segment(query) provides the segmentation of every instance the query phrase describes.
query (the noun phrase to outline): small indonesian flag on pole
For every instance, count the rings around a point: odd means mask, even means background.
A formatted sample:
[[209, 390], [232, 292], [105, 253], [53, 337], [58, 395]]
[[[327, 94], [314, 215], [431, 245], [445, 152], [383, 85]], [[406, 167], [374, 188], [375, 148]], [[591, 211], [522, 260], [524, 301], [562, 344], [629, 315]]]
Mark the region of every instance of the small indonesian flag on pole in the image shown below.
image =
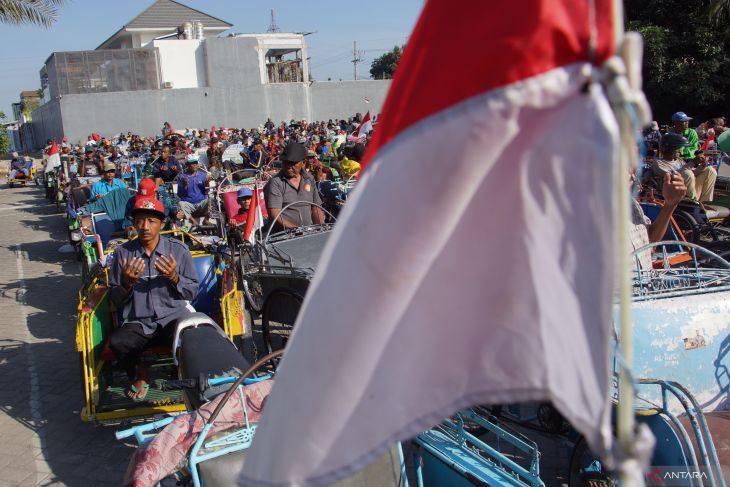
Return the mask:
[[368, 111], [362, 121], [358, 128], [357, 128], [353, 134], [353, 137], [358, 138], [363, 138], [367, 136], [367, 134], [373, 130], [373, 127], [369, 111]]
[[702, 145], [701, 148], [702, 151], [708, 150], [710, 143], [714, 141], [715, 139], [715, 135], [714, 131], [712, 131], [709, 136]]
[[260, 190], [257, 183], [255, 184], [251, 201], [247, 216], [246, 223], [244, 230], [244, 239], [253, 244], [256, 240], [255, 234], [263, 225], [263, 218], [260, 205]]
[[60, 157], [57, 143], [55, 139], [54, 140], [48, 154], [47, 165], [46, 163], [45, 173], [49, 172], [53, 170], [61, 165]]

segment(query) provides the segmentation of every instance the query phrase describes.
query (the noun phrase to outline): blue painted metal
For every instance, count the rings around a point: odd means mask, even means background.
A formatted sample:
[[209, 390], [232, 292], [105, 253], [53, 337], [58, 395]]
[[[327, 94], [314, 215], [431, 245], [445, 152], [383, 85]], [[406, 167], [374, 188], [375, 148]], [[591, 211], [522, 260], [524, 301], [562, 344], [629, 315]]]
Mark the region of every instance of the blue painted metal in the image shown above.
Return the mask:
[[[539, 475], [539, 454], [535, 444], [507, 430], [488, 418], [485, 410], [468, 409], [459, 413], [455, 421], [447, 420], [440, 425], [419, 435], [414, 441], [422, 447], [423, 478], [427, 487], [444, 485], [455, 486], [479, 484], [525, 486], [539, 487], [543, 485]], [[494, 435], [497, 441], [496, 448], [471, 434], [464, 429], [464, 419], [475, 422]], [[503, 442], [526, 453], [530, 459], [530, 468], [526, 469], [502, 453], [499, 449]]]
[[[658, 378], [682, 384], [698, 401], [702, 411], [726, 410], [730, 408], [730, 291], [722, 290], [715, 292], [695, 293], [652, 299], [633, 303], [632, 310], [634, 325], [634, 359], [633, 376], [638, 377]], [[654, 390], [641, 397], [648, 402], [657, 404], [662, 401], [658, 390]], [[669, 410], [680, 415], [685, 410], [675, 398], [669, 405]]]

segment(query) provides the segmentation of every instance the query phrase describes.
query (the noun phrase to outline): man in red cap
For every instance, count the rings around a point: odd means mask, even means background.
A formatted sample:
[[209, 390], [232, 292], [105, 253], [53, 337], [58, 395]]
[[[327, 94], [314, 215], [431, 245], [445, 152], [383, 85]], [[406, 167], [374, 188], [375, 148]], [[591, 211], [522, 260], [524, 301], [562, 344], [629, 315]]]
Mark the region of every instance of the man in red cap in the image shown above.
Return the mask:
[[127, 395], [135, 401], [143, 401], [149, 389], [149, 370], [139, 359], [142, 352], [153, 345], [171, 342], [177, 320], [192, 309], [189, 305], [198, 292], [198, 278], [189, 250], [184, 243], [159, 235], [165, 220], [164, 205], [154, 197], [137, 197], [132, 214], [138, 238], [124, 244], [116, 250], [109, 277], [110, 299], [118, 309], [122, 310], [123, 324], [111, 334], [109, 345], [118, 362], [128, 374], [131, 382]]
[[123, 227], [129, 236], [135, 235], [135, 231], [132, 216], [132, 212], [134, 205], [139, 198], [158, 198], [163, 205], [166, 218], [165, 223], [173, 222], [176, 220], [182, 220], [184, 216], [183, 212], [175, 205], [166, 192], [158, 191], [159, 189], [153, 180], [149, 178], [143, 178], [139, 183], [136, 196], [128, 201], [125, 210], [125, 215]]

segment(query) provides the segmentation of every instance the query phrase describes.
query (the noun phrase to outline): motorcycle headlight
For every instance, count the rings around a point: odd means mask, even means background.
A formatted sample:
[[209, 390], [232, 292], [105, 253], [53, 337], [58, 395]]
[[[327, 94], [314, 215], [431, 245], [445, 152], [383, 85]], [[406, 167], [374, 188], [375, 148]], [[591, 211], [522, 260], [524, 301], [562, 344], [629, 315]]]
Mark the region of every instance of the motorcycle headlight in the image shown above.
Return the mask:
[[83, 234], [80, 230], [76, 230], [76, 231], [71, 232], [70, 237], [73, 242], [78, 242], [83, 240], [84, 239], [84, 235]]

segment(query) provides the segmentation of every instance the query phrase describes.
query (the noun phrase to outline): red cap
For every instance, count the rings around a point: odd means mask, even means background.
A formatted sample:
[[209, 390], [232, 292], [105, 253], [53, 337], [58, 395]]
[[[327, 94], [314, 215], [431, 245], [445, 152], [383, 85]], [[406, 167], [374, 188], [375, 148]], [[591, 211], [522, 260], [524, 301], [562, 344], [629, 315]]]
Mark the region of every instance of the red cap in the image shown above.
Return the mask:
[[155, 198], [156, 194], [156, 184], [152, 179], [148, 178], [143, 178], [138, 185], [138, 191], [137, 195], [141, 197], [151, 198]]
[[165, 216], [164, 206], [158, 199], [149, 197], [136, 197], [132, 213], [134, 216], [135, 212], [146, 212], [156, 214], [160, 219], [164, 220]]

